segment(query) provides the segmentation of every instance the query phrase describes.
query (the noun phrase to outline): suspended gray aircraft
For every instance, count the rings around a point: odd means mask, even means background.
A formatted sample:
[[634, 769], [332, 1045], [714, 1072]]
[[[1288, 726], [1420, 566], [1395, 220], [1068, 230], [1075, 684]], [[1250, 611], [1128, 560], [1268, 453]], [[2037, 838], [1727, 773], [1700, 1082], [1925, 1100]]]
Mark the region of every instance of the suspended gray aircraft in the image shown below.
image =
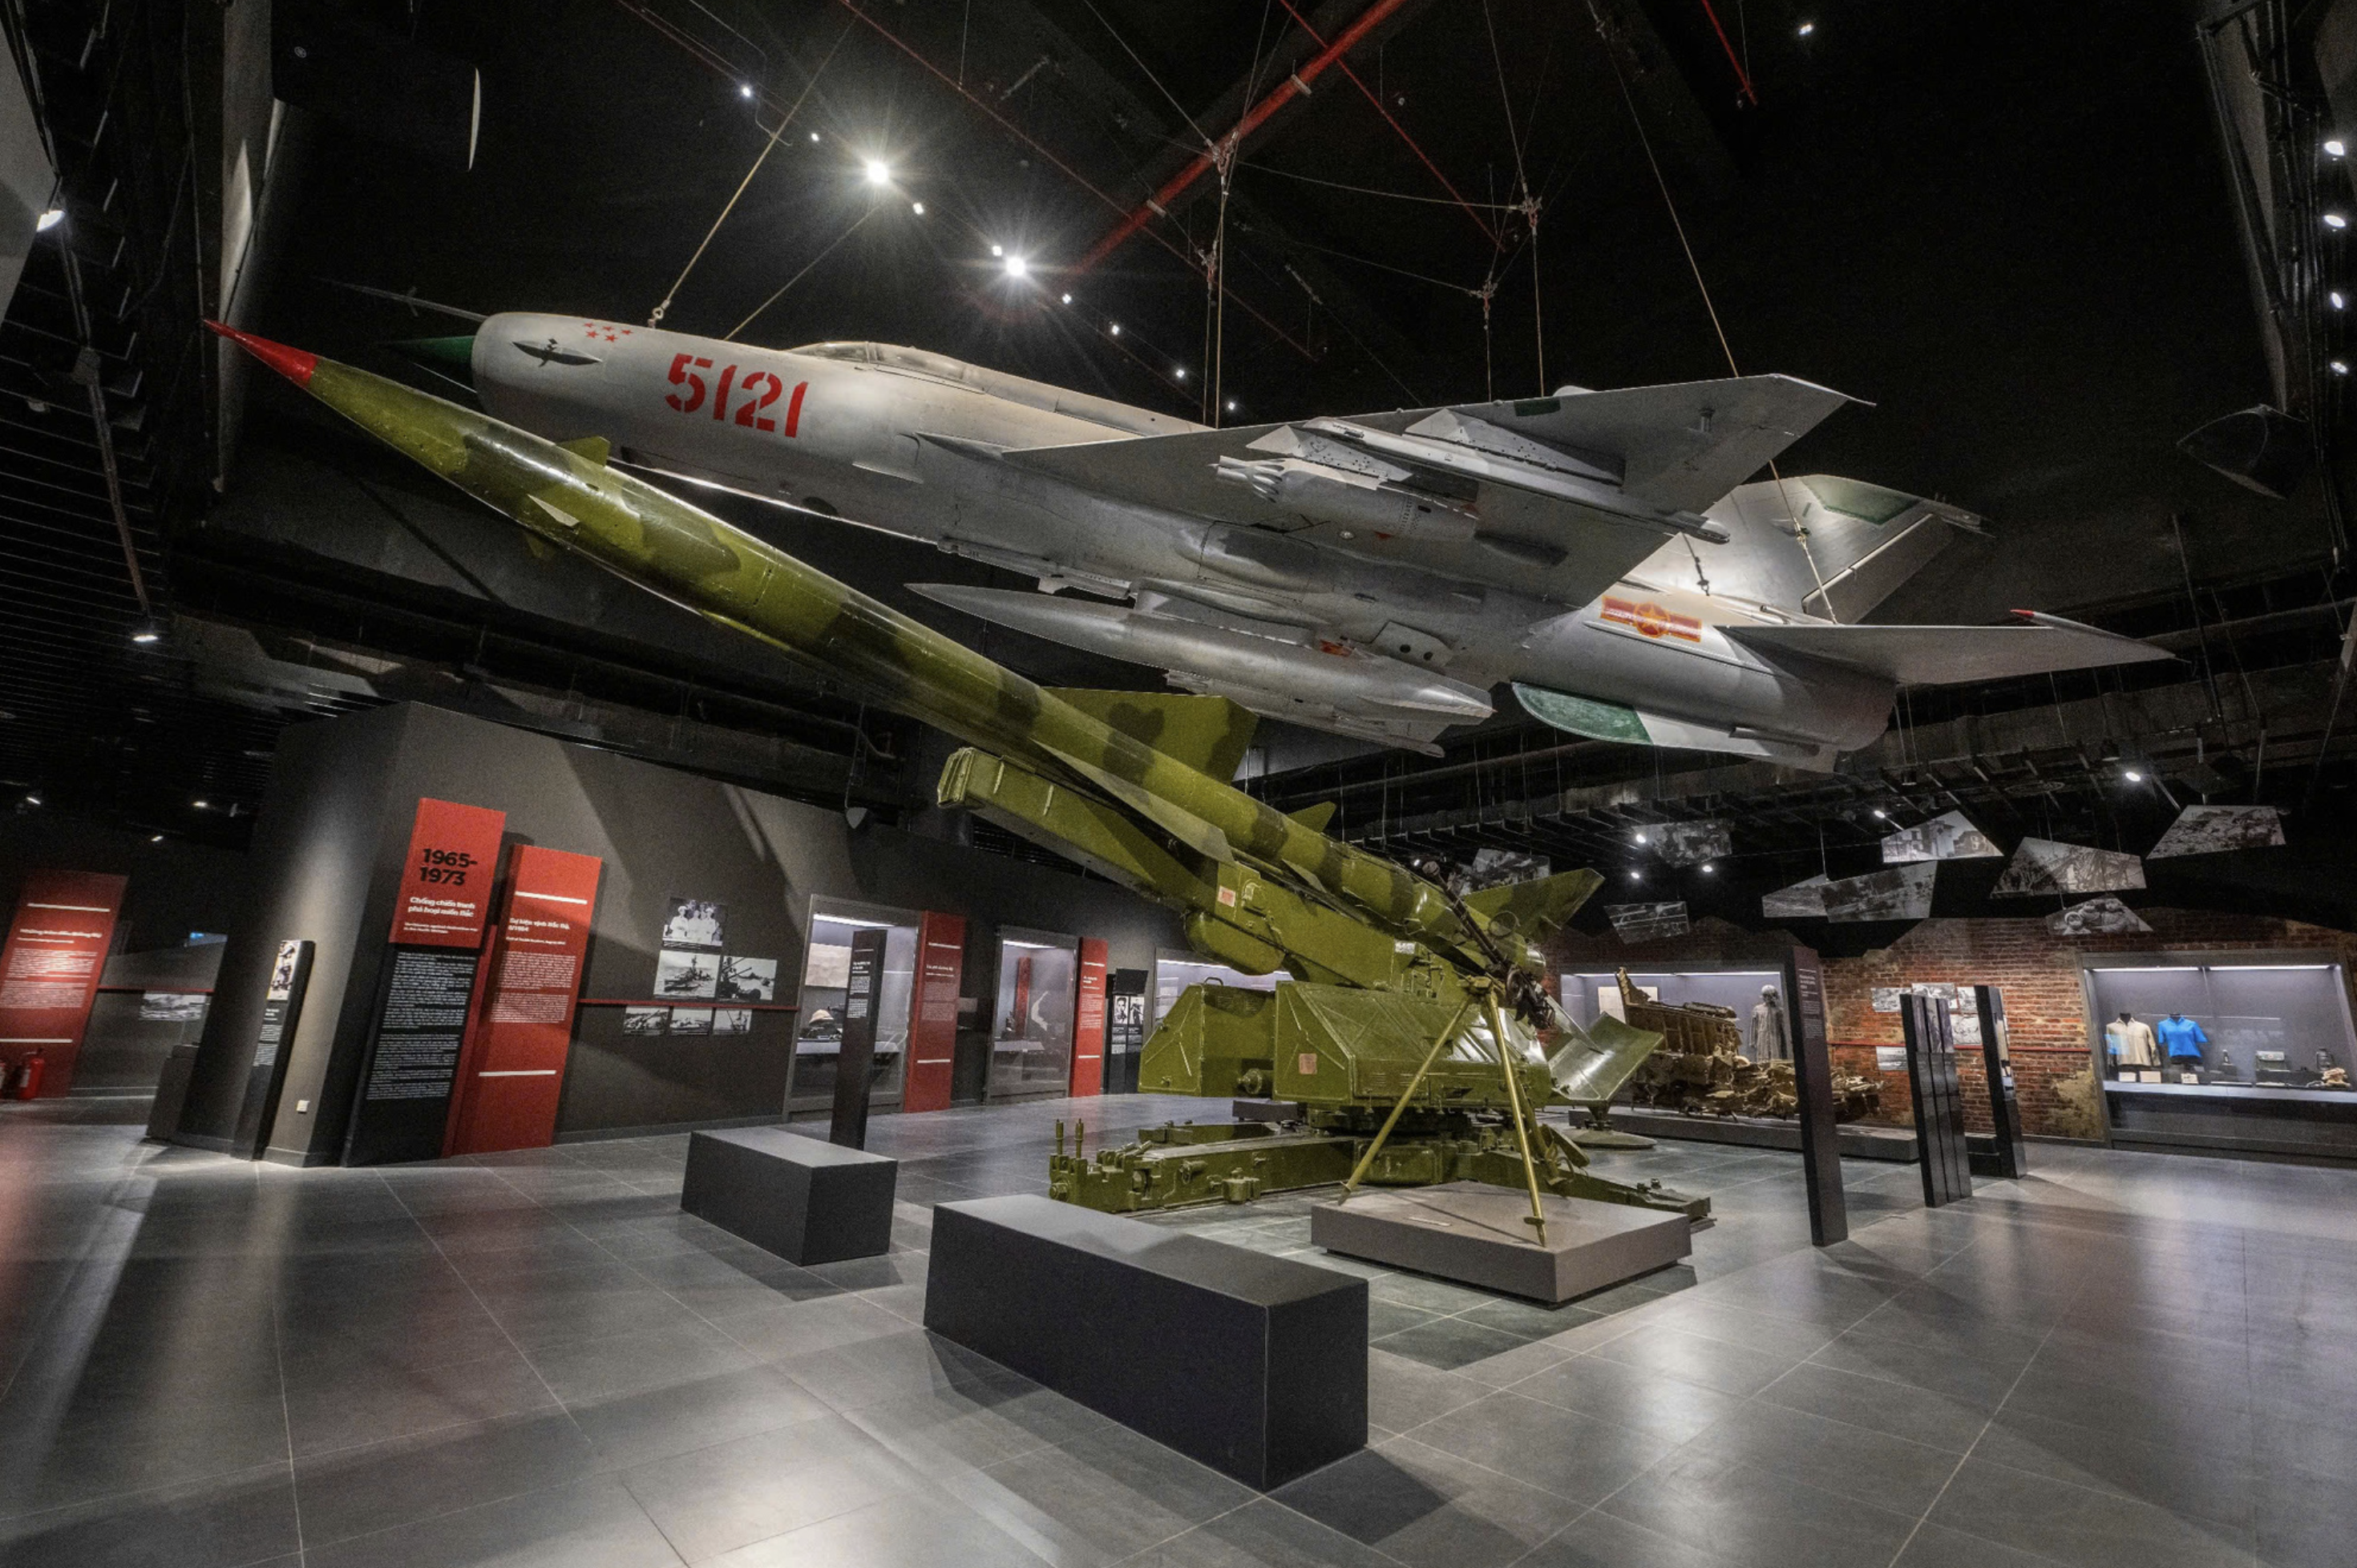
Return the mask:
[[1976, 517], [1953, 507], [1856, 480], [1818, 475], [1752, 479], [1787, 446], [1851, 399], [1784, 375], [1757, 376], [1216, 429], [905, 347], [842, 341], [777, 350], [580, 317], [505, 313], [467, 337], [410, 345], [421, 357], [464, 364], [488, 412], [554, 440], [605, 436], [619, 458], [664, 474], [907, 537], [1036, 579], [1042, 593], [919, 584], [914, 590], [966, 613], [1071, 647], [1162, 669], [1171, 683], [1303, 725], [1430, 752], [1443, 729], [1488, 718], [1501, 682], [1531, 714], [1561, 730], [1602, 740], [1745, 755], [1821, 770], [1884, 733], [1897, 686], [1977, 681], [2170, 657], [2142, 642], [2029, 611], [1998, 626], [1864, 626], [1857, 621]]

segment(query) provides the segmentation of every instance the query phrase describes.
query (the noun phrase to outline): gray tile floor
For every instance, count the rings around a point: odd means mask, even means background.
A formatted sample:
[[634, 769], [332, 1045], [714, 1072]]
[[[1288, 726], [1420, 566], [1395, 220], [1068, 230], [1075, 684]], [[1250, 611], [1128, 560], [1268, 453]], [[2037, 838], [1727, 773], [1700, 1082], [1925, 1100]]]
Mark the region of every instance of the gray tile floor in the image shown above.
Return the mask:
[[[2007, 1567], [2041, 1563], [2348, 1568], [2357, 1562], [2357, 1173], [2032, 1146], [2037, 1175], [1933, 1214], [1914, 1202], [1912, 1169], [1851, 1165], [1852, 1241], [1810, 1250], [1793, 1156], [1687, 1144], [1605, 1157], [1605, 1168], [1711, 1192], [1720, 1216], [1687, 1264], [1553, 1312], [1311, 1252], [1300, 1200], [1161, 1220], [1371, 1276], [1372, 1444], [1350, 1459], [1261, 1497], [920, 1329], [931, 1202], [1038, 1188], [1056, 1103], [877, 1121], [873, 1144], [904, 1160], [897, 1249], [888, 1259], [796, 1269], [676, 1212], [684, 1138], [631, 1140], [425, 1166], [298, 1172], [139, 1144], [135, 1104], [0, 1107], [0, 1563], [627, 1568], [647, 1565], [1433, 1564]], [[1085, 1101], [1092, 1143], [1201, 1102]]]

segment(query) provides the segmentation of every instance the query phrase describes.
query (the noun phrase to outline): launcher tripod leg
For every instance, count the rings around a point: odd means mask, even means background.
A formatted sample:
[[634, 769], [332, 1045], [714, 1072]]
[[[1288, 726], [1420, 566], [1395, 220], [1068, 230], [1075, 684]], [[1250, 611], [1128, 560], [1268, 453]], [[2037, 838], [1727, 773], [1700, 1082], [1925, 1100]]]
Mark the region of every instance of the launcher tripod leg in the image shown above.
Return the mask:
[[1469, 998], [1438, 1036], [1343, 1187], [1337, 1202], [1346, 1202], [1363, 1177], [1438, 1056], [1454, 1039], [1477, 1003]]
[[1544, 1247], [1546, 1241], [1545, 1222], [1541, 1203], [1539, 1184], [1531, 1151], [1530, 1136], [1502, 1015], [1493, 993], [1483, 998], [1503, 1077], [1532, 1205], [1532, 1212], [1525, 1221], [1534, 1228], [1538, 1244]]

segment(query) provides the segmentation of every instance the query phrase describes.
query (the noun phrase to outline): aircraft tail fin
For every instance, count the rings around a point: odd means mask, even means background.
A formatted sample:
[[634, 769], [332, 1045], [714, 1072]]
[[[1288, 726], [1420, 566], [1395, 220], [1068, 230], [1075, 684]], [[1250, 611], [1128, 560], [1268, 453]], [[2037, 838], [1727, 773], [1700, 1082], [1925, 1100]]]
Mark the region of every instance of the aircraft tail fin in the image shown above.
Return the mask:
[[[1845, 623], [1857, 620], [1930, 562], [1957, 532], [1984, 532], [1981, 518], [1962, 509], [1861, 481], [1824, 475], [1806, 475], [1737, 486], [1708, 515], [1728, 532], [1731, 541], [1710, 553], [1704, 565], [1713, 590]], [[1674, 571], [1681, 564], [1674, 551], [1658, 554]]]

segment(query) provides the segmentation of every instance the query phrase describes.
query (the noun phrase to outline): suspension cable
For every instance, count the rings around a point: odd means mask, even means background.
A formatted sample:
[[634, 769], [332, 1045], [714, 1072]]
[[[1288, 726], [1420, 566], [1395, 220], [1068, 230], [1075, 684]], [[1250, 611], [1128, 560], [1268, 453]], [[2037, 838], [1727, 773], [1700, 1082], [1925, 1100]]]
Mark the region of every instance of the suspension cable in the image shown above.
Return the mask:
[[[1670, 191], [1616, 54], [1607, 38], [1604, 48], [1637, 134], [1732, 376], [1740, 380], [1740, 371]], [[1767, 463], [1795, 538], [1810, 569], [1827, 618], [1838, 624], [1839, 618], [1809, 542], [1809, 532], [1793, 505], [1777, 463], [1772, 458]], [[1598, 18], [1599, 37], [1603, 36], [1601, 18]], [[1590, 0], [1591, 16], [1595, 16], [1594, 0]]]
[[675, 297], [817, 84], [819, 79], [851, 32], [854, 25], [847, 22], [816, 70], [812, 72], [799, 95], [780, 121], [662, 301], [653, 309], [646, 325], [651, 328], [660, 327]]

